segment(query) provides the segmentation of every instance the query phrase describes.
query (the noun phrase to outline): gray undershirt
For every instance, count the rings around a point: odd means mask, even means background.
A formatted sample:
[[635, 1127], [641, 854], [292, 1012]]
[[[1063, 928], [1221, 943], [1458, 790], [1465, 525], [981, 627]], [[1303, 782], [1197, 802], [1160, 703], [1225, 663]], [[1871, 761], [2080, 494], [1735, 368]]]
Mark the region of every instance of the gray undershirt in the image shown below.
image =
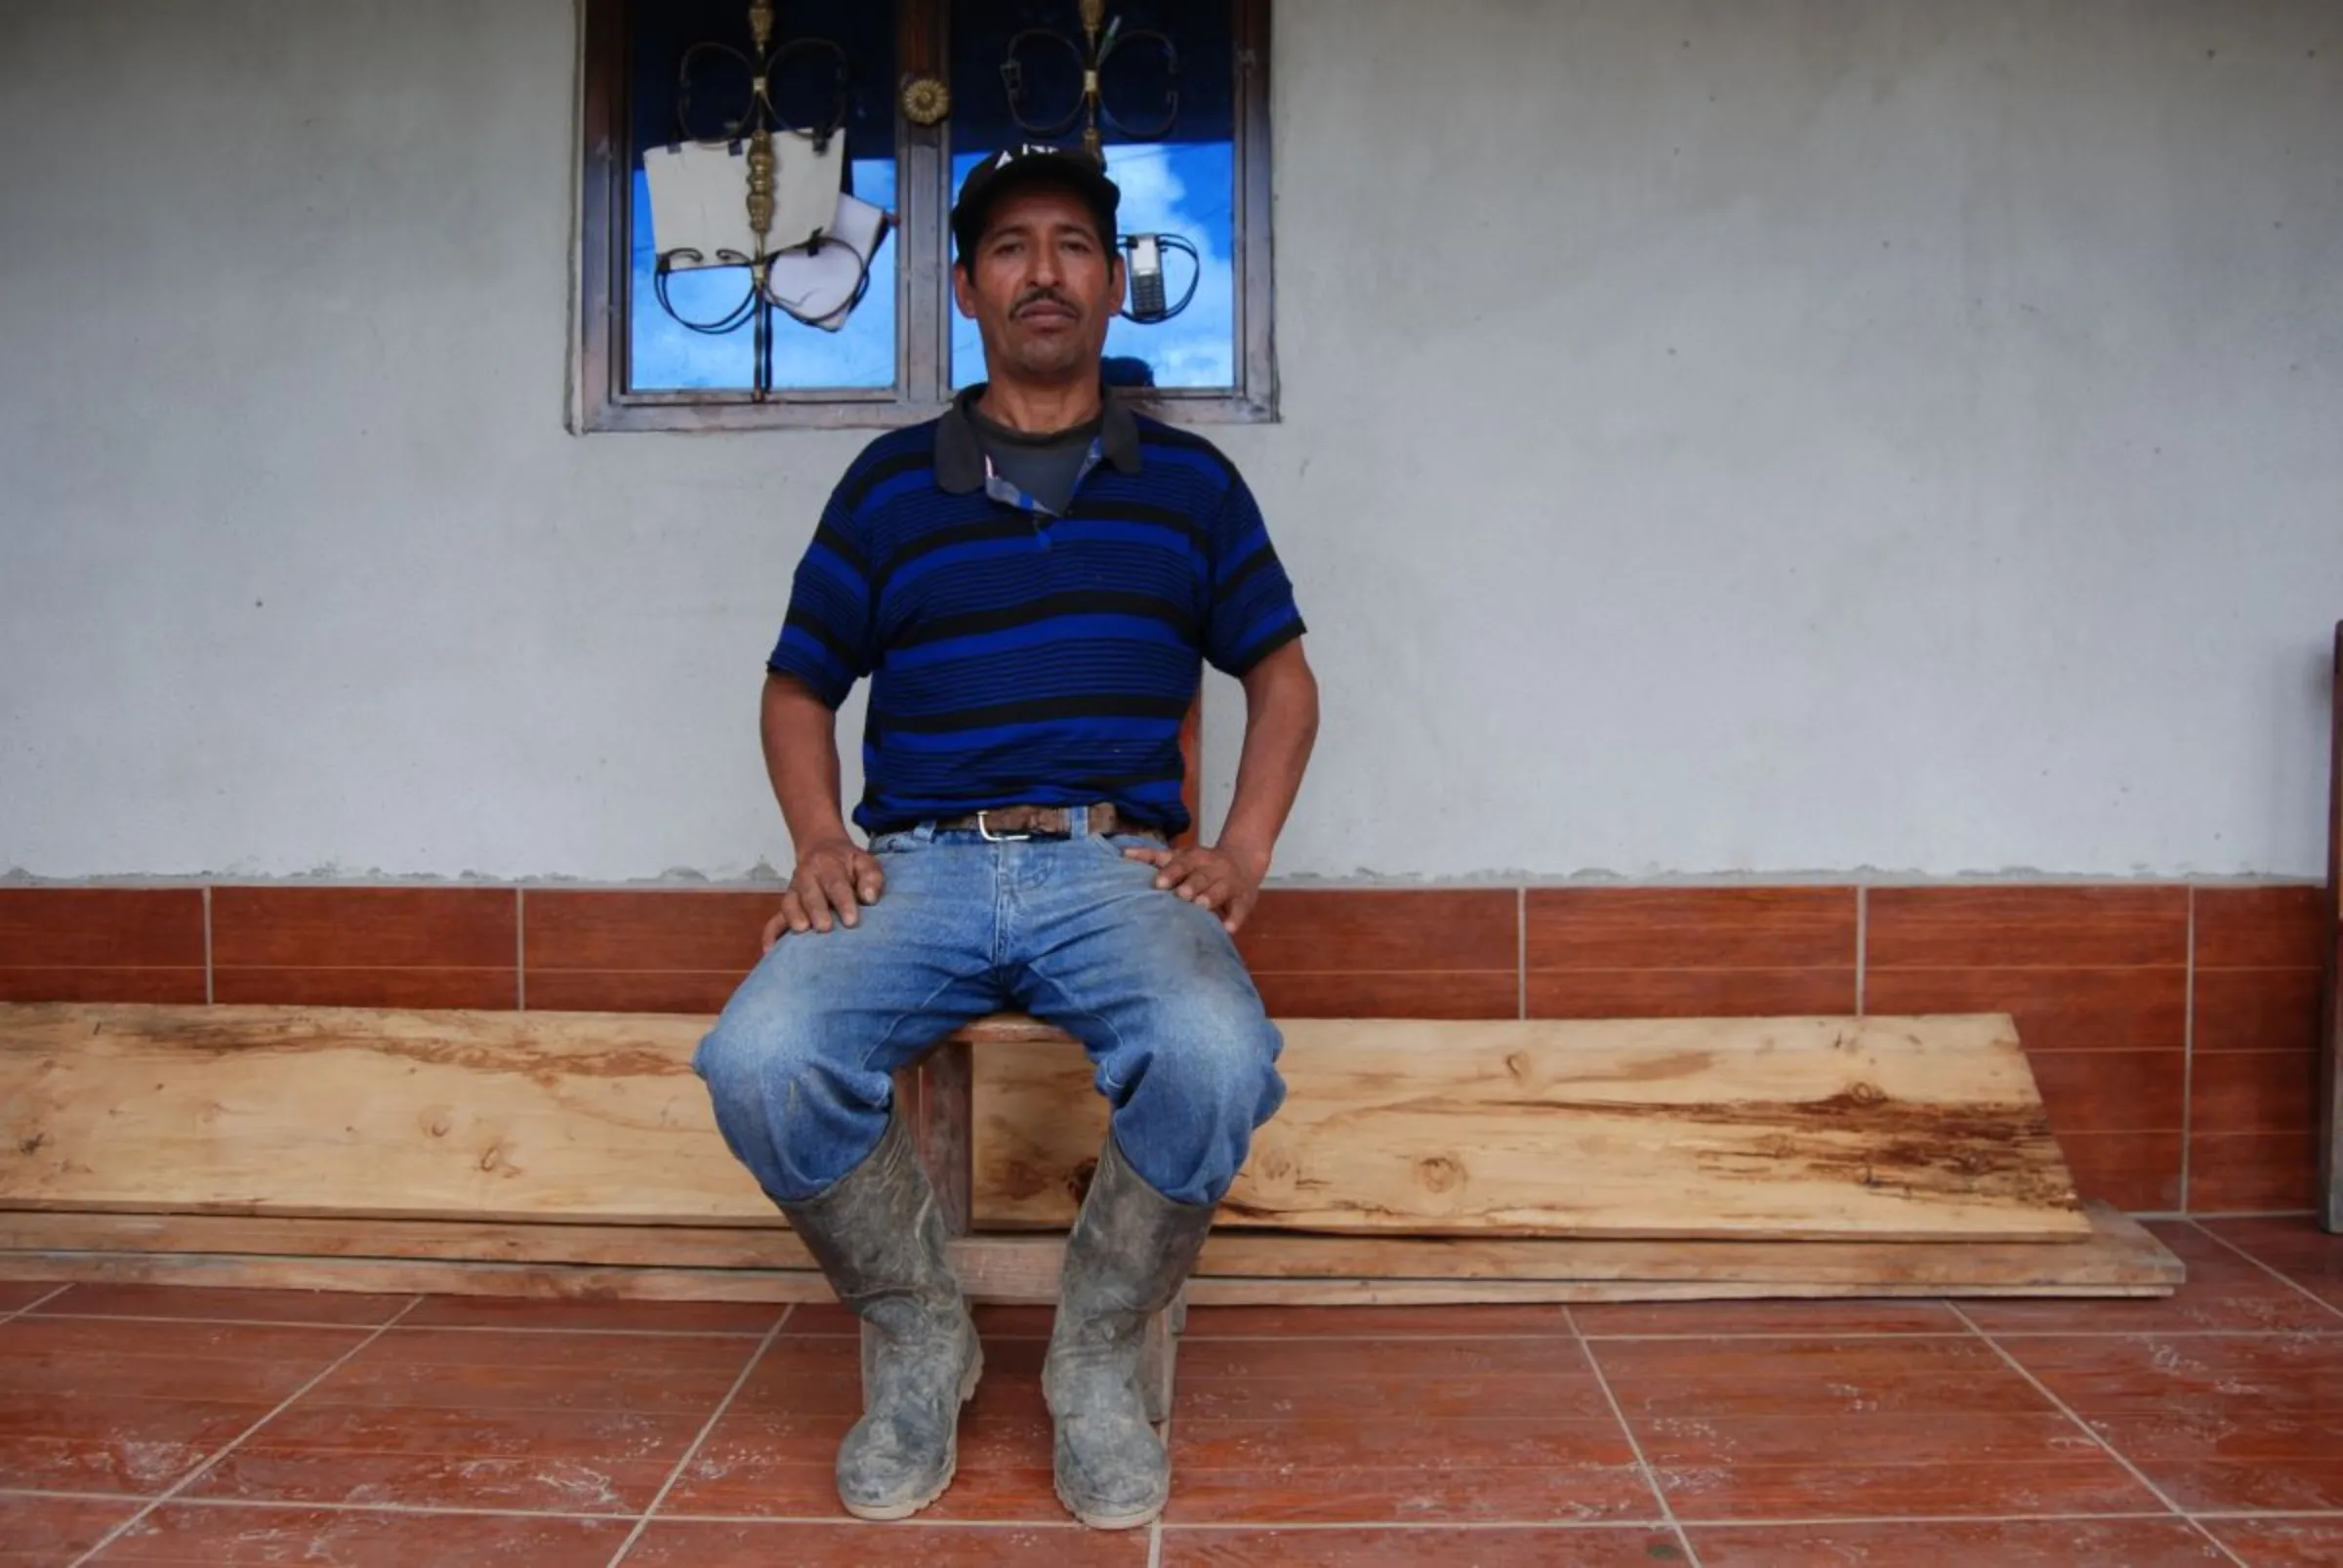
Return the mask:
[[1102, 423], [1097, 420], [1066, 431], [1039, 435], [1010, 430], [971, 411], [971, 422], [995, 472], [1055, 516], [1068, 510], [1076, 483]]

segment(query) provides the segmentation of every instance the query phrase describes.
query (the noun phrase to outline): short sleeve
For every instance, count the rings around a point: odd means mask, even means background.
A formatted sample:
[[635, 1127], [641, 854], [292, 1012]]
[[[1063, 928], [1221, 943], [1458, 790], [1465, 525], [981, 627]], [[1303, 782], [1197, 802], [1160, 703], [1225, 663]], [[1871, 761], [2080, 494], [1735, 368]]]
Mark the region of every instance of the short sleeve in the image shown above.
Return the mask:
[[767, 661], [768, 672], [798, 679], [834, 710], [843, 703], [856, 681], [869, 675], [874, 665], [870, 565], [841, 494], [834, 494], [795, 573], [792, 595], [779, 638]]
[[1205, 655], [1216, 669], [1240, 678], [1269, 653], [1303, 635], [1305, 629], [1288, 575], [1275, 550], [1254, 498], [1241, 475], [1231, 471], [1229, 487], [1213, 526], [1211, 606], [1207, 620]]

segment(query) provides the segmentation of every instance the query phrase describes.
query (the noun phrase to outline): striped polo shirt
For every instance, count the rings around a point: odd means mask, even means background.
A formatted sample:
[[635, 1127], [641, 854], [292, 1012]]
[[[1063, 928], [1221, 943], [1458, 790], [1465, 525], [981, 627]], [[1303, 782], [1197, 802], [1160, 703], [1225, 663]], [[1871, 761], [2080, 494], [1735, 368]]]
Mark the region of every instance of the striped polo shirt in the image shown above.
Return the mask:
[[1203, 437], [1134, 414], [1112, 396], [1065, 515], [1051, 515], [992, 471], [967, 412], [982, 386], [966, 389], [941, 418], [872, 440], [837, 485], [796, 572], [790, 605], [767, 670], [798, 681], [835, 710], [860, 678], [872, 681], [863, 739], [864, 793], [852, 818], [867, 833], [897, 831], [929, 818], [1016, 804], [1070, 805], [1112, 802], [1122, 813], [1173, 834], [1186, 830], [1179, 731], [1201, 682], [1203, 660], [1237, 678], [1306, 630], [1254, 497], [1231, 462]]

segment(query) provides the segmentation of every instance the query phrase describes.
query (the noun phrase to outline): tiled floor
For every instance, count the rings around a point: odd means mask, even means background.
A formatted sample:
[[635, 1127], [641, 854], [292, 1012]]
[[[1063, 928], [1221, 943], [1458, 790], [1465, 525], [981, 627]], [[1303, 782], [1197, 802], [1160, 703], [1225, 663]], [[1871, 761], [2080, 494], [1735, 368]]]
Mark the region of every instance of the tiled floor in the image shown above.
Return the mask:
[[593, 1304], [0, 1284], [0, 1565], [313, 1563], [393, 1568], [547, 1565], [715, 1568], [731, 1563], [1364, 1568], [1589, 1568], [1650, 1564], [2114, 1565], [2343, 1565], [2343, 1243], [2299, 1218], [2158, 1223], [2193, 1277], [2173, 1300], [2148, 1302], [1786, 1302], [1433, 1309], [1196, 1310], [1180, 1356], [1173, 1506], [1159, 1528], [1109, 1537], [1072, 1527], [1050, 1492], [1048, 1424], [1035, 1384], [1048, 1316], [1038, 1309], [984, 1312], [988, 1374], [963, 1430], [961, 1475], [944, 1502], [913, 1522], [869, 1527], [843, 1518], [830, 1489], [830, 1459], [859, 1401], [852, 1323], [836, 1307]]

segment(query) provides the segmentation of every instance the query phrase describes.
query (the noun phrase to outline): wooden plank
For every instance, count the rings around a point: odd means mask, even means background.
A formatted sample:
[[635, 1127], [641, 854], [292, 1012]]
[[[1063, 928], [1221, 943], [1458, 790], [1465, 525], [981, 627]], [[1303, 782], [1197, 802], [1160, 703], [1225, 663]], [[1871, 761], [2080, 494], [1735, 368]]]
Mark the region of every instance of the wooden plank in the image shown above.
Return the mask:
[[[1661, 1247], [1606, 1242], [1464, 1243], [1440, 1251], [1390, 1239], [1341, 1241], [1342, 1252], [1297, 1253], [1303, 1237], [1216, 1238], [1187, 1292], [1190, 1304], [1336, 1305], [1920, 1297], [2148, 1297], [2168, 1295], [2183, 1280], [2183, 1265], [2135, 1220], [2094, 1204], [2090, 1239], [2052, 1245], [1952, 1243], [1686, 1243]], [[121, 1248], [0, 1248], [0, 1279], [67, 1280], [628, 1300], [828, 1300], [832, 1294], [812, 1270], [523, 1264], [450, 1259], [143, 1252]], [[1052, 1300], [1057, 1238], [978, 1238], [954, 1243], [955, 1262], [973, 1300]], [[1513, 1248], [1514, 1266], [1544, 1271], [1504, 1278], [1483, 1272], [1491, 1246]], [[1455, 1266], [1441, 1252], [1472, 1251], [1475, 1265], [1446, 1274], [1408, 1274], [1408, 1266]], [[1306, 1262], [1360, 1264], [1370, 1272], [1347, 1275], [1288, 1272]], [[1267, 1260], [1280, 1272], [1243, 1272]]]
[[922, 1158], [949, 1235], [966, 1235], [972, 1226], [972, 1081], [971, 1047], [964, 1040], [947, 1040], [930, 1052], [917, 1069], [920, 1087], [920, 1141]]
[[705, 1020], [673, 1017], [228, 1007], [174, 1007], [15, 1006], [0, 1013], [0, 1202], [18, 1206], [362, 1217], [766, 1222], [773, 1208], [717, 1135], [705, 1089], [688, 1067]]
[[[1260, 1137], [1223, 1217], [1237, 1224], [1348, 1233], [2038, 1237], [2080, 1232], [2070, 1184], [2008, 1019], [1990, 1018], [1685, 1020], [1587, 1023], [1449, 1023], [1301, 1020], [1287, 1024], [1290, 1103]], [[39, 1005], [0, 1009], [0, 1206], [103, 1212], [772, 1227], [778, 1217], [719, 1139], [689, 1059], [706, 1020], [627, 1015]], [[1103, 1136], [1103, 1114], [1074, 1042], [1030, 1020], [1005, 1019], [971, 1030], [980, 1106], [972, 1206], [982, 1226], [1036, 1228], [1070, 1224], [1083, 1174]]]
[[2114, 1284], [2135, 1279], [2141, 1258], [2160, 1259], [2156, 1277], [2178, 1283], [2180, 1265], [2138, 1222], [2096, 1201], [2083, 1210], [2087, 1238], [2051, 1243], [1973, 1241], [1818, 1241], [1415, 1238], [1407, 1237], [1344, 1238], [1267, 1233], [1215, 1233], [1200, 1260], [1199, 1277], [1418, 1278], [1493, 1281], [1540, 1278], [1611, 1281], [1726, 1282], [1763, 1287], [1820, 1283], [1869, 1287], [1895, 1283], [1936, 1289], [1992, 1282], [2019, 1287], [2036, 1283]]
[[[1341, 1233], [1480, 1233], [1563, 1236], [2042, 1239], [2088, 1229], [2011, 1020], [1994, 1015], [1525, 1022], [1284, 1021], [1287, 1106], [1260, 1134], [1221, 1214], [1235, 1224]], [[1082, 1179], [1105, 1134], [1105, 1114], [1081, 1056], [1050, 1041], [1003, 1039], [976, 1052], [978, 1227], [1070, 1224]]]
[[401, 1294], [470, 1295], [555, 1300], [816, 1302], [836, 1300], [819, 1271], [596, 1267], [582, 1265], [515, 1265], [445, 1259], [333, 1259], [242, 1255], [80, 1252], [0, 1252], [0, 1279]]
[[2343, 623], [2337, 624], [2331, 692], [2328, 865], [2326, 903], [2327, 921], [2320, 1078], [2320, 1217], [2323, 1230], [2343, 1234]]
[[[2181, 1281], [2181, 1264], [2136, 1222], [2102, 1203], [2091, 1203], [2088, 1243], [1528, 1240], [1490, 1238], [1322, 1237], [1295, 1233], [1220, 1232], [1208, 1241], [1196, 1279], [1449, 1281], [1464, 1288], [1537, 1281], [1711, 1284], [1765, 1290], [1829, 1284], [1858, 1291], [1895, 1285], [1923, 1290], [1981, 1287], [2097, 1289]], [[0, 1213], [0, 1254], [237, 1254], [391, 1261], [478, 1261], [498, 1264], [653, 1267], [689, 1271], [802, 1270], [813, 1266], [802, 1244], [790, 1233], [647, 1226], [467, 1225], [447, 1222]], [[953, 1263], [966, 1293], [981, 1300], [1054, 1300], [1062, 1258], [1062, 1235], [972, 1236], [952, 1242]]]
[[0, 1250], [246, 1254], [593, 1265], [802, 1269], [816, 1266], [802, 1241], [784, 1226], [611, 1225], [191, 1215], [103, 1214], [51, 1211], [0, 1211]]
[[[730, 1270], [716, 1276], [658, 1267], [631, 1270], [555, 1269], [486, 1274], [487, 1265], [450, 1261], [338, 1260], [327, 1262], [223, 1255], [0, 1254], [0, 1281], [177, 1285], [205, 1287], [523, 1297], [536, 1299], [818, 1302], [834, 1299], [820, 1275]], [[1726, 1281], [1459, 1281], [1392, 1279], [1310, 1280], [1227, 1278], [1195, 1281], [1189, 1299], [1195, 1306], [1285, 1306], [1548, 1304], [1730, 1300], [1922, 1299], [2132, 1299], [2169, 1296], [2169, 1286], [1980, 1286], [1950, 1290], [1911, 1286], [1866, 1287], [1819, 1283], [1757, 1285]]]

